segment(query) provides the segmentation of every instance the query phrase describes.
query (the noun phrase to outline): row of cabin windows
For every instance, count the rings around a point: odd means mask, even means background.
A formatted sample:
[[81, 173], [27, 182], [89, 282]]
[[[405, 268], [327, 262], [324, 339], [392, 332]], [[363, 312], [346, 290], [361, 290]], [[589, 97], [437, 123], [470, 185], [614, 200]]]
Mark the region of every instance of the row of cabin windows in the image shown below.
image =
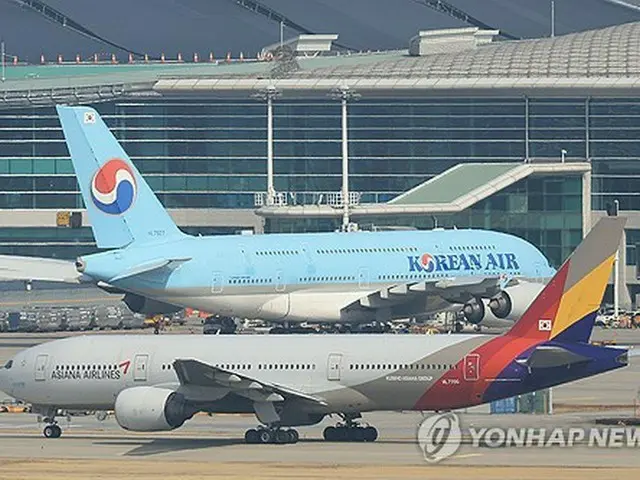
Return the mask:
[[419, 248], [415, 247], [381, 247], [375, 248], [356, 248], [336, 249], [332, 249], [324, 250], [322, 249], [316, 250], [316, 253], [325, 255], [328, 254], [337, 254], [360, 253], [388, 253], [417, 252]]
[[297, 255], [300, 253], [296, 250], [275, 250], [271, 251], [257, 251], [256, 254], [260, 256], [273, 255]]
[[355, 281], [356, 277], [354, 276], [331, 276], [329, 277], [303, 277], [299, 280], [302, 282], [316, 282], [320, 281], [324, 282], [329, 281]]
[[313, 364], [258, 364], [258, 369], [261, 370], [315, 370], [317, 365]]
[[464, 246], [449, 246], [450, 251], [451, 250], [460, 251], [483, 250], [493, 250], [497, 249], [495, 245], [476, 245], [466, 246], [462, 245]]
[[379, 275], [377, 280], [403, 280], [412, 279], [429, 278], [448, 277], [452, 276], [450, 274], [439, 272], [441, 273], [419, 274], [415, 274], [393, 275]]
[[257, 279], [249, 278], [233, 278], [229, 280], [230, 285], [231, 284], [263, 284], [272, 283], [272, 279], [268, 278], [255, 278]]
[[[335, 249], [322, 249], [316, 250], [316, 253], [325, 255], [330, 254], [366, 253], [400, 253], [417, 252], [420, 250], [416, 247], [375, 247], [373, 248], [357, 248]], [[449, 246], [449, 250], [461, 251], [484, 250], [494, 250], [497, 248], [493, 245], [473, 245], [469, 246]], [[296, 250], [272, 250], [268, 251], [257, 251], [256, 254], [260, 256], [287, 255], [298, 255], [300, 252]]]
[[349, 370], [450, 370], [455, 369], [455, 365], [447, 364], [349, 364]]
[[96, 370], [114, 370], [118, 368], [117, 365], [56, 365], [54, 370], [67, 371], [75, 371]]
[[[315, 364], [258, 364], [257, 367], [260, 370], [315, 370]], [[215, 367], [221, 369], [234, 371], [241, 370], [251, 370], [252, 366], [251, 364], [215, 364]], [[162, 364], [162, 370], [169, 370], [173, 368], [171, 364]]]

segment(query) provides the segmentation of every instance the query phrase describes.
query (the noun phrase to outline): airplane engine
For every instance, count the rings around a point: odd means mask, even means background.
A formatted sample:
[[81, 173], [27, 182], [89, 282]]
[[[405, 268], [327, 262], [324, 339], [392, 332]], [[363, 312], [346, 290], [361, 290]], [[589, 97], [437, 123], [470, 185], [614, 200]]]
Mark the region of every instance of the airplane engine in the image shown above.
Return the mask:
[[488, 305], [489, 301], [480, 297], [474, 297], [462, 307], [462, 312], [466, 321], [472, 324], [492, 327], [495, 326], [505, 326], [503, 320], [499, 319], [493, 314]]
[[119, 393], [115, 402], [115, 416], [119, 425], [126, 430], [144, 432], [173, 430], [179, 427], [195, 413], [188, 405], [183, 395], [169, 389], [141, 386], [126, 389]]
[[521, 283], [512, 287], [508, 287], [489, 300], [488, 306], [493, 314], [500, 319], [508, 319], [514, 321], [520, 318], [543, 289], [545, 285], [536, 283]]
[[482, 298], [478, 297], [473, 297], [470, 301], [465, 304], [462, 309], [462, 312], [466, 321], [473, 324], [480, 324], [484, 318], [486, 311], [485, 304]]
[[123, 299], [124, 302], [132, 312], [137, 313], [153, 315], [158, 314], [166, 314], [175, 313], [181, 310], [182, 307], [177, 306], [151, 299], [135, 294], [127, 293]]

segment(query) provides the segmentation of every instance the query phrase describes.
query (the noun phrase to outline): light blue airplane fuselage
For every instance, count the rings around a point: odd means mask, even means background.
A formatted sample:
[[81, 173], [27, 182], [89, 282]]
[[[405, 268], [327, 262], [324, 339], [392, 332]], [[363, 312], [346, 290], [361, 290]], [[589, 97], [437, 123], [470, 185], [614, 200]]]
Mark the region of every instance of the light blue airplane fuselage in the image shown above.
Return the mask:
[[[86, 276], [142, 298], [238, 317], [291, 321], [361, 322], [411, 317], [489, 298], [515, 278], [517, 284], [528, 280], [550, 278], [554, 273], [544, 256], [532, 244], [511, 235], [479, 230], [453, 230], [192, 237], [181, 232], [96, 111], [87, 107], [62, 107], [57, 109], [98, 248], [113, 250], [79, 259], [79, 270]], [[510, 303], [529, 304], [541, 289], [537, 287], [519, 292]]]
[[[469, 279], [496, 278], [542, 281], [555, 273], [540, 251], [528, 242], [508, 234], [479, 230], [435, 230], [431, 231], [253, 235], [206, 237], [183, 236], [172, 241], [136, 246], [83, 257], [83, 273], [126, 291], [174, 304], [197, 308], [211, 312], [248, 318], [264, 318], [274, 320], [366, 321], [366, 317], [360, 309], [350, 315], [341, 312], [344, 307], [383, 288], [442, 280], [451, 282]], [[412, 314], [429, 313], [444, 308], [443, 301], [430, 296], [431, 302], [418, 302], [423, 311], [411, 311]], [[136, 269], [155, 266], [168, 261], [168, 265], [141, 273]], [[132, 272], [133, 276], [121, 278], [123, 273]]]

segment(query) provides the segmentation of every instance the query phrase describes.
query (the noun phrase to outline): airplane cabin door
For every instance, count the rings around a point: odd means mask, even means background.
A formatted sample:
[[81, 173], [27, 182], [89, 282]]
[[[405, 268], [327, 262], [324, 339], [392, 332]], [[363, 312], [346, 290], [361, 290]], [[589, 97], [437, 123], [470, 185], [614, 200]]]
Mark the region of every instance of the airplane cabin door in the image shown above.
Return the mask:
[[34, 368], [34, 379], [37, 381], [44, 381], [46, 378], [46, 369], [48, 361], [48, 354], [41, 354], [36, 357]]
[[366, 267], [360, 267], [358, 270], [358, 284], [360, 289], [368, 289], [370, 288], [369, 279], [369, 269]]
[[212, 272], [211, 292], [214, 294], [222, 293], [223, 289], [223, 277], [221, 272]]
[[342, 354], [331, 353], [333, 354], [329, 354], [327, 362], [327, 380], [334, 381], [339, 381], [341, 378], [341, 370]]
[[480, 355], [476, 353], [465, 355], [464, 359], [463, 372], [463, 376], [464, 380], [469, 381], [475, 381], [479, 379], [480, 359]]
[[282, 270], [278, 269], [276, 273], [276, 291], [279, 292], [284, 292], [285, 290], [285, 282], [283, 272]]
[[135, 356], [134, 363], [134, 371], [133, 375], [134, 377], [134, 381], [147, 381], [148, 359], [150, 355], [144, 354], [139, 354]]

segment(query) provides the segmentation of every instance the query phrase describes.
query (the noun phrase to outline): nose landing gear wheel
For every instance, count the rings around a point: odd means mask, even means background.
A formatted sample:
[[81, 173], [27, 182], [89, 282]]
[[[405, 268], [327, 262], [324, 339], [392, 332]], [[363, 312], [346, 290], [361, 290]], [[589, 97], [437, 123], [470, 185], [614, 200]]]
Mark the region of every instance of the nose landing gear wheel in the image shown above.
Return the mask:
[[46, 426], [45, 426], [43, 430], [43, 434], [45, 438], [58, 438], [61, 436], [62, 432], [61, 428], [57, 425], [55, 424], [51, 424]]

